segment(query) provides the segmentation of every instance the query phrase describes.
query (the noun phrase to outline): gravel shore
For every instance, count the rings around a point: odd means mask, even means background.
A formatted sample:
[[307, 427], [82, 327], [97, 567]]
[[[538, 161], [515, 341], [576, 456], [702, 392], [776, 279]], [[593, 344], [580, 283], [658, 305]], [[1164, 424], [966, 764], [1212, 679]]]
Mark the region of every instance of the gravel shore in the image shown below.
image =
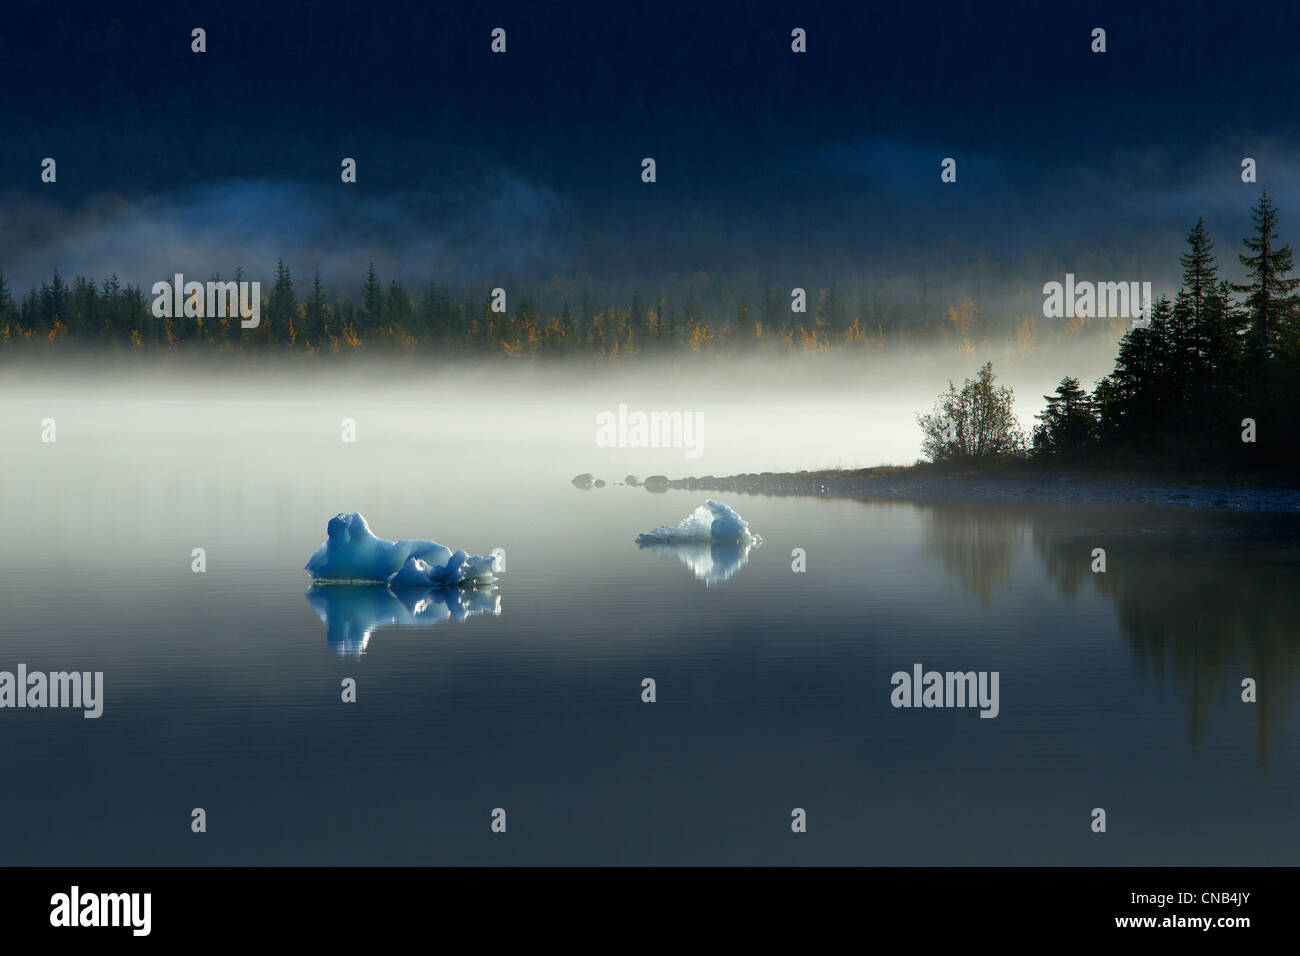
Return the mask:
[[726, 477], [709, 476], [674, 479], [654, 475], [639, 483], [651, 491], [674, 489], [698, 491], [915, 500], [954, 500], [1025, 501], [1064, 504], [1098, 503], [1166, 508], [1253, 512], [1300, 513], [1300, 488], [1215, 482], [1181, 482], [1173, 480], [1050, 476], [923, 475], [902, 469], [886, 474], [844, 472], [743, 474]]

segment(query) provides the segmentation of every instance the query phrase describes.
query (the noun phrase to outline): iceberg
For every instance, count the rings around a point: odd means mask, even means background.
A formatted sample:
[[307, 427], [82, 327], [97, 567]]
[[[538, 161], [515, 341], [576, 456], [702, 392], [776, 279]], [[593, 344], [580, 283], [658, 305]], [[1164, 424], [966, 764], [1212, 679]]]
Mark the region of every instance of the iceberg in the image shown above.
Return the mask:
[[365, 654], [373, 633], [380, 628], [429, 628], [447, 621], [462, 621], [479, 614], [501, 615], [501, 598], [494, 591], [438, 588], [387, 587], [380, 585], [352, 587], [313, 586], [304, 596], [326, 626], [326, 640], [340, 656]]
[[753, 544], [762, 541], [750, 532], [748, 524], [735, 510], [723, 503], [711, 499], [674, 526], [659, 526], [651, 531], [638, 535], [636, 542], [640, 546], [655, 545], [694, 544], [713, 542], [735, 542], [745, 544]]
[[697, 580], [703, 580], [707, 586], [722, 583], [729, 579], [747, 562], [750, 550], [760, 545], [763, 539], [750, 532], [748, 524], [732, 507], [714, 500], [709, 500], [676, 525], [659, 527], [637, 536], [636, 543], [640, 548], [674, 556], [691, 569]]
[[449, 548], [427, 539], [403, 539], [392, 541], [375, 536], [361, 513], [338, 514], [328, 522], [326, 540], [304, 566], [316, 583], [387, 584], [397, 587], [477, 587], [494, 582], [494, 556], [471, 555], [461, 549], [453, 553]]

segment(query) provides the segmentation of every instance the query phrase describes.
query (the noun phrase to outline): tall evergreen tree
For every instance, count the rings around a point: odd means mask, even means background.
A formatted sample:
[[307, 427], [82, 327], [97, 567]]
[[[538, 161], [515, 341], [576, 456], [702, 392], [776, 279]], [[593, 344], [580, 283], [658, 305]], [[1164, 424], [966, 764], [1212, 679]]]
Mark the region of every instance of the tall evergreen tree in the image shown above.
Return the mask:
[[121, 297], [121, 283], [116, 273], [112, 273], [101, 285], [101, 297], [105, 303], [100, 327], [102, 336], [116, 341], [120, 344], [127, 338], [129, 326], [123, 313]]
[[0, 326], [7, 325], [13, 326], [16, 316], [16, 310], [14, 301], [6, 280], [2, 271], [0, 271]]
[[1248, 253], [1238, 256], [1247, 271], [1250, 282], [1233, 285], [1234, 290], [1246, 294], [1245, 303], [1249, 324], [1246, 336], [1246, 356], [1252, 372], [1259, 372], [1270, 357], [1287, 344], [1294, 335], [1295, 316], [1300, 299], [1294, 292], [1300, 285], [1300, 278], [1292, 278], [1293, 254], [1290, 245], [1280, 245], [1276, 229], [1278, 212], [1265, 191], [1251, 214], [1256, 233], [1243, 241]]
[[39, 303], [40, 328], [42, 332], [49, 331], [56, 319], [66, 320], [66, 310], [68, 289], [66, 284], [56, 267], [50, 282], [41, 284]]
[[1214, 244], [1208, 235], [1202, 217], [1187, 237], [1188, 251], [1180, 255], [1180, 263], [1183, 268], [1183, 287], [1186, 291], [1194, 327], [1199, 328], [1203, 326], [1208, 301], [1216, 294], [1218, 281], [1217, 267], [1213, 253]]
[[1044, 412], [1036, 416], [1040, 424], [1033, 430], [1032, 447], [1035, 455], [1042, 458], [1078, 459], [1097, 438], [1098, 424], [1091, 396], [1080, 385], [1078, 379], [1066, 376], [1058, 385], [1054, 395], [1044, 397], [1048, 404]]
[[362, 291], [362, 319], [368, 327], [378, 327], [382, 320], [383, 291], [375, 271], [374, 263], [371, 261]]
[[1163, 296], [1152, 305], [1149, 326], [1132, 328], [1121, 339], [1114, 369], [1098, 388], [1096, 404], [1100, 415], [1099, 429], [1102, 436], [1118, 450], [1130, 449], [1159, 436], [1161, 422], [1175, 396], [1166, 355], [1171, 336], [1172, 306], [1167, 297]]
[[391, 280], [387, 294], [384, 312], [385, 325], [391, 324], [400, 329], [408, 329], [411, 312], [410, 297], [399, 280]]
[[321, 283], [319, 270], [315, 270], [312, 287], [304, 306], [304, 323], [301, 337], [313, 346], [322, 347], [325, 328], [328, 322], [328, 313], [329, 309]]
[[269, 319], [270, 327], [266, 333], [271, 341], [281, 344], [292, 344], [298, 335], [294, 324], [297, 318], [297, 306], [291, 273], [281, 258], [277, 265], [276, 276], [267, 305], [267, 315], [262, 318], [265, 323]]

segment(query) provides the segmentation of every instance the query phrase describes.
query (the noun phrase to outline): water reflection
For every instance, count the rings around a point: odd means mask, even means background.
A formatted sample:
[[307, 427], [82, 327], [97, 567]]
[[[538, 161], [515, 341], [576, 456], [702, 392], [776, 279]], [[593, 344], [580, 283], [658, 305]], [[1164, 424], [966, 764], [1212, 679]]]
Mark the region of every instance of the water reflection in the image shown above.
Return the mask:
[[[1180, 693], [1193, 746], [1203, 747], [1212, 715], [1223, 706], [1247, 706], [1261, 767], [1265, 764], [1292, 707], [1300, 675], [1300, 523], [1290, 516], [1257, 517], [1151, 510], [1033, 508], [971, 503], [946, 503], [924, 507], [926, 547], [963, 589], [978, 596], [985, 608], [996, 589], [1011, 585], [1015, 557], [1028, 531], [1033, 552], [1051, 585], [1070, 602], [1091, 591], [1113, 602], [1119, 626], [1143, 673], [1158, 680], [1171, 679]], [[1245, 705], [1241, 699], [1243, 678], [1256, 681], [1257, 702]], [[1106, 572], [1093, 572], [1095, 548], [1105, 548]]]
[[432, 627], [447, 620], [463, 621], [471, 616], [487, 613], [498, 616], [501, 612], [500, 597], [494, 589], [418, 588], [391, 588], [385, 585], [332, 585], [315, 585], [304, 595], [327, 627], [327, 640], [339, 655], [359, 655], [365, 652], [374, 631], [384, 627]]
[[[1300, 556], [1295, 533], [1283, 523], [1281, 527], [1228, 527], [1194, 530], [1177, 527], [1151, 527], [1106, 535], [1107, 573], [1091, 572], [1091, 544], [1070, 531], [1035, 534], [1035, 549], [1050, 564], [1062, 569], [1056, 577], [1058, 587], [1087, 587], [1086, 580], [1113, 602], [1128, 645], [1144, 672], [1173, 680], [1179, 688], [1193, 745], [1202, 748], [1214, 709], [1223, 703], [1249, 707], [1255, 730], [1254, 746], [1262, 764], [1268, 759], [1275, 730], [1283, 729], [1300, 677]], [[1250, 677], [1256, 682], [1256, 703], [1242, 704], [1242, 680]]]
[[748, 542], [728, 541], [667, 544], [661, 543], [638, 543], [639, 548], [658, 554], [676, 557], [693, 572], [696, 579], [704, 581], [706, 587], [723, 583], [731, 578], [747, 563], [749, 554], [755, 545]]
[[924, 507], [923, 541], [927, 552], [938, 559], [950, 579], [955, 579], [966, 590], [978, 596], [986, 610], [997, 587], [1009, 584], [1012, 578], [1013, 559], [1031, 525], [1030, 517], [1023, 511], [991, 507], [976, 503], [947, 503]]

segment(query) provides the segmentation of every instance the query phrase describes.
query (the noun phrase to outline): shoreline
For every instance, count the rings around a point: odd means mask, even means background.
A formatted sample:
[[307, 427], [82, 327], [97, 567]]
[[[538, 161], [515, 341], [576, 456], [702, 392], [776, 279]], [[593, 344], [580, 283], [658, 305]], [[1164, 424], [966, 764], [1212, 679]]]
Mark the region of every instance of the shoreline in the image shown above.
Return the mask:
[[1300, 488], [1216, 479], [1179, 479], [1160, 476], [1065, 474], [1058, 472], [939, 472], [913, 466], [844, 471], [744, 474], [721, 477], [710, 476], [670, 479], [662, 475], [624, 482], [653, 491], [679, 490], [891, 500], [960, 500], [1045, 503], [1062, 505], [1099, 504], [1225, 512], [1300, 513]]

